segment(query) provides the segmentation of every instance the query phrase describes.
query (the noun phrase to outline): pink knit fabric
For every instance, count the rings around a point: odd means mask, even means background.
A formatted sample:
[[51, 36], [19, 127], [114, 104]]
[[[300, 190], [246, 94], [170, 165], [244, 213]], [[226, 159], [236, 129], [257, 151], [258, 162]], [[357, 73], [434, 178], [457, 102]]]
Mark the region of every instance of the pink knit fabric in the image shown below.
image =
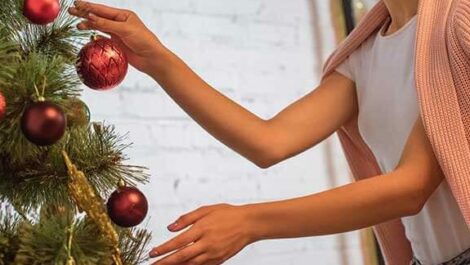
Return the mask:
[[[420, 0], [419, 4], [417, 22], [415, 70], [416, 86], [421, 114], [426, 131], [434, 151], [468, 226], [470, 227], [470, 56], [470, 0]], [[360, 135], [356, 115], [337, 132], [353, 176], [358, 180], [382, 174], [374, 155]], [[384, 2], [380, 0], [361, 21], [357, 27], [329, 58], [325, 64], [322, 80], [336, 69], [346, 58], [383, 25], [389, 14]], [[412, 257], [411, 246], [405, 235], [403, 224], [400, 219], [374, 226], [374, 229], [388, 265], [408, 265]]]

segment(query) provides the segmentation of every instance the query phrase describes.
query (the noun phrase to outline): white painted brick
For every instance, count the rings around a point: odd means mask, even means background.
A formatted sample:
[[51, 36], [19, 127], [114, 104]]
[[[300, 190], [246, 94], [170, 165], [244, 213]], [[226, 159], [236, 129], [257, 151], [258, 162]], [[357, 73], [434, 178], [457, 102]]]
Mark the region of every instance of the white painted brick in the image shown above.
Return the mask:
[[[310, 194], [330, 188], [324, 161], [325, 144], [318, 146], [267, 170], [261, 170], [210, 136], [185, 114], [151, 78], [131, 68], [125, 82], [117, 89], [105, 92], [97, 92], [85, 88], [84, 99], [89, 106], [94, 120], [104, 120], [115, 125], [118, 132], [123, 133], [130, 132], [129, 141], [135, 143], [127, 152], [129, 163], [147, 166], [151, 175], [150, 184], [141, 187], [149, 199], [150, 205], [149, 217], [145, 224], [153, 231], [154, 246], [174, 236], [165, 227], [179, 216], [203, 205], [225, 202], [235, 204], [261, 202], [286, 199]], [[316, 18], [321, 23], [324, 39], [315, 41], [312, 36], [312, 18], [309, 11], [311, 7], [308, 0], [157, 0], [153, 1], [135, 0], [96, 0], [102, 3], [134, 10], [158, 37], [214, 87], [262, 118], [270, 118], [293, 101], [309, 92], [318, 84], [319, 76], [315, 71], [320, 63], [313, 49], [321, 40], [325, 57], [334, 47], [334, 36], [331, 29], [327, 1], [316, 1], [320, 9]], [[339, 244], [339, 235], [286, 240], [276, 240], [261, 242], [249, 246], [226, 264], [241, 265], [253, 264], [262, 265], [308, 265], [312, 264], [331, 265], [341, 264], [339, 250], [349, 254], [349, 265], [362, 264], [357, 231], [341, 235], [346, 245]], [[338, 184], [346, 184], [349, 180], [347, 166], [335, 136], [331, 140], [339, 177]]]

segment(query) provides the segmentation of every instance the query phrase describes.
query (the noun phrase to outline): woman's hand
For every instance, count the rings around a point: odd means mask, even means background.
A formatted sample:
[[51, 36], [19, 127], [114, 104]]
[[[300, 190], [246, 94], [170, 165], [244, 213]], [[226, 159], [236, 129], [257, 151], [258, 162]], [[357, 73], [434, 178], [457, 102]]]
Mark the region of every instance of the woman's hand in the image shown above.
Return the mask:
[[78, 17], [86, 19], [86, 20], [77, 25], [80, 30], [96, 30], [104, 32], [111, 35], [112, 39], [116, 41], [124, 50], [129, 60], [130, 64], [139, 70], [148, 73], [150, 66], [150, 62], [157, 60], [160, 53], [165, 49], [158, 39], [144, 24], [134, 12], [127, 10], [113, 8], [99, 4], [95, 4], [83, 1], [74, 1], [75, 6], [69, 8], [69, 13]]
[[171, 232], [177, 232], [191, 225], [191, 227], [171, 240], [153, 249], [150, 253], [150, 257], [158, 257], [176, 251], [152, 264], [156, 265], [217, 265], [222, 263], [236, 254], [249, 244], [254, 242], [250, 233], [251, 229], [248, 216], [243, 206], [233, 206], [225, 204], [216, 205], [203, 207], [180, 217], [177, 221], [168, 227]]

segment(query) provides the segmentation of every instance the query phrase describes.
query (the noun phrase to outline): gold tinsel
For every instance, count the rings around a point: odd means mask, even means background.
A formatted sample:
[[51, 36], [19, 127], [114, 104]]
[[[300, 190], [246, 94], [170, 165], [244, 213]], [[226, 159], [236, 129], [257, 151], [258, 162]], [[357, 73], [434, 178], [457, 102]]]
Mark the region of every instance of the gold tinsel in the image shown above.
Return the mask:
[[84, 173], [78, 170], [76, 166], [71, 161], [69, 157], [65, 151], [63, 151], [64, 160], [68, 169], [68, 173], [70, 178], [68, 184], [69, 192], [73, 200], [76, 204], [80, 212], [85, 212], [90, 219], [94, 221], [105, 238], [110, 242], [113, 247], [113, 258], [115, 265], [123, 265], [121, 258], [121, 252], [119, 248], [119, 237], [112, 224], [112, 223], [107, 214], [102, 200], [96, 193], [94, 189], [88, 181]]

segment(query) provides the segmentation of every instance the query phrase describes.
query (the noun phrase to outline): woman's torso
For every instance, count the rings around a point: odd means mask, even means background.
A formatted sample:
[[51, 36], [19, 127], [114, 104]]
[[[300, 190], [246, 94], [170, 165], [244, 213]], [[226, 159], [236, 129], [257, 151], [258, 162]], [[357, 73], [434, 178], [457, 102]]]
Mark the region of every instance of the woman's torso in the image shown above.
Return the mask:
[[[338, 67], [337, 71], [352, 79], [356, 84], [359, 110], [358, 121], [359, 132], [374, 154], [383, 174], [394, 170], [400, 158], [408, 137], [419, 114], [419, 107], [414, 76], [414, 65], [416, 21], [415, 17], [403, 27], [389, 36], [383, 36], [382, 32], [387, 25], [361, 45], [343, 64]], [[470, 247], [470, 234], [461, 213], [445, 179], [428, 200], [419, 214], [402, 218], [407, 237], [411, 242], [414, 255], [425, 265], [445, 262]]]

